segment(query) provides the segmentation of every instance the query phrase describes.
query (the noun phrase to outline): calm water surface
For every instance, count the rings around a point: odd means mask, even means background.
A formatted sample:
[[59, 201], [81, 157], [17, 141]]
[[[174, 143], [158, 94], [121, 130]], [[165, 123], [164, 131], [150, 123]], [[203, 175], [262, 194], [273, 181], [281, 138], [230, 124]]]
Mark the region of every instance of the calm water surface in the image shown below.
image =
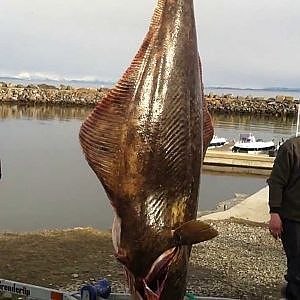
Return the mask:
[[[82, 121], [91, 110], [86, 108], [34, 107], [22, 107], [1, 105], [0, 110], [0, 157], [2, 161], [2, 167], [3, 177], [0, 182], [0, 230], [25, 231], [82, 226], [92, 226], [97, 228], [106, 229], [111, 227], [112, 219], [112, 210], [101, 185], [85, 161], [78, 140], [78, 132]], [[233, 198], [235, 193], [243, 193], [250, 194], [256, 192], [265, 185], [266, 177], [235, 176], [216, 173], [203, 173], [200, 197], [200, 206], [201, 210], [213, 209], [219, 201]], [[237, 138], [239, 133], [251, 131], [256, 135], [265, 139], [288, 137], [294, 131], [295, 125], [293, 119], [274, 119], [220, 115], [213, 115], [216, 133], [220, 136], [231, 138]]]

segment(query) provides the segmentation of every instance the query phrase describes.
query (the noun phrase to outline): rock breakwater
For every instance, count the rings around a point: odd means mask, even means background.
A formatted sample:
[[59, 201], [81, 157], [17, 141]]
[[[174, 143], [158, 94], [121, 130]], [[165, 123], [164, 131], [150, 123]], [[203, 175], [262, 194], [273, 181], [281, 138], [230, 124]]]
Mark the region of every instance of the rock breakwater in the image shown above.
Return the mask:
[[73, 88], [69, 86], [60, 86], [59, 88], [54, 86], [49, 86], [44, 84], [40, 85], [30, 85], [26, 86], [19, 85], [5, 84], [1, 83], [0, 86], [0, 103], [29, 104], [48, 104], [71, 105], [85, 105], [94, 106], [103, 96], [106, 93], [107, 89], [85, 88]]
[[[70, 106], [94, 106], [107, 93], [108, 89], [104, 88], [75, 88], [68, 86], [61, 85], [60, 87], [52, 86], [44, 84], [36, 85], [16, 85], [9, 83], [0, 83], [0, 103], [10, 103], [23, 105], [28, 104], [48, 104]], [[297, 104], [300, 102], [289, 96], [277, 96], [273, 98], [255, 97], [248, 96], [218, 95], [210, 94], [205, 96], [206, 98], [209, 111], [214, 112], [219, 112], [237, 114], [256, 114], [278, 116], [292, 116], [296, 115], [297, 109]]]
[[263, 115], [284, 116], [294, 116], [297, 112], [297, 104], [300, 102], [289, 96], [277, 96], [273, 98], [255, 97], [229, 96], [207, 95], [206, 98], [209, 111], [218, 112], [234, 113], [245, 114], [259, 114]]

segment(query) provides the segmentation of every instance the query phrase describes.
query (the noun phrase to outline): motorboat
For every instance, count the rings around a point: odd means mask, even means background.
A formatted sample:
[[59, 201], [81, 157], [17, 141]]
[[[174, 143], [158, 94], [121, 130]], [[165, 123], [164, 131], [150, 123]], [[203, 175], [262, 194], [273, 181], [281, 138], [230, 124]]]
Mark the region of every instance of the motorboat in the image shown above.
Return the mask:
[[221, 147], [228, 143], [227, 139], [223, 137], [219, 137], [216, 135], [214, 135], [208, 147], [209, 148]]
[[242, 133], [244, 134], [240, 134], [240, 138], [238, 142], [235, 142], [232, 148], [233, 153], [234, 152], [249, 153], [257, 154], [255, 153], [264, 153], [268, 154], [270, 150], [271, 151], [275, 151], [276, 147], [273, 141], [263, 141], [262, 139], [258, 139], [256, 140], [255, 136], [251, 133]]

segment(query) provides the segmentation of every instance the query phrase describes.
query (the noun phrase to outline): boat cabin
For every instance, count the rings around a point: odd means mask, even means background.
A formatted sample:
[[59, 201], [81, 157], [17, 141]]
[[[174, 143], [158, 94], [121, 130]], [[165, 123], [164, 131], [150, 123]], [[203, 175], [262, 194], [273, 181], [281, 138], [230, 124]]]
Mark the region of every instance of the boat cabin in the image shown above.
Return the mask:
[[242, 143], [249, 143], [256, 142], [256, 140], [253, 134], [251, 133], [242, 133], [244, 134], [240, 134], [240, 138], [239, 142]]

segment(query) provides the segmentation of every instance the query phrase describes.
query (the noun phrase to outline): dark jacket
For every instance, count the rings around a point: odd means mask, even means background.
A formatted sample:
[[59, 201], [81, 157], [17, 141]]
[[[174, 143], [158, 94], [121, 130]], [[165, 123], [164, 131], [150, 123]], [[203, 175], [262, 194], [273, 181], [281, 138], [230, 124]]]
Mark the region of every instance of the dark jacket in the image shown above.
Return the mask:
[[280, 217], [300, 222], [300, 136], [291, 138], [282, 144], [278, 151], [270, 177], [267, 181], [269, 186], [269, 200], [270, 212], [277, 212], [282, 216]]

